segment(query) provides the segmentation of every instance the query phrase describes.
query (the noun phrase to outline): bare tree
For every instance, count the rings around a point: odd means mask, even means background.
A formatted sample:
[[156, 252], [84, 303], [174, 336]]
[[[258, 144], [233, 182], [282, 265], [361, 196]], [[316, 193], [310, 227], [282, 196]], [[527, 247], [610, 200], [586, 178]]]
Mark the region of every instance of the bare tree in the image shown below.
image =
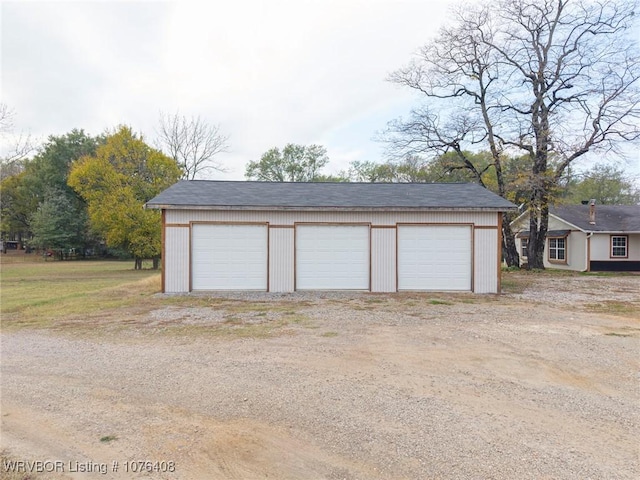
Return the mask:
[[15, 114], [8, 106], [8, 105], [4, 103], [0, 103], [0, 133], [4, 133], [12, 129], [13, 125], [13, 118]]
[[[635, 2], [608, 0], [502, 0], [498, 5], [486, 3], [476, 8], [462, 7], [455, 14], [453, 25], [442, 30], [436, 39], [424, 47], [411, 65], [392, 74], [391, 80], [424, 94], [425, 105], [413, 110], [408, 120], [401, 119], [391, 123], [387, 137], [394, 152], [431, 153], [456, 152], [462, 166], [469, 169], [481, 185], [485, 173], [463, 154], [466, 149], [488, 147], [491, 153], [500, 195], [508, 197], [509, 187], [503, 176], [505, 153], [528, 155], [530, 170], [521, 173], [526, 176], [529, 193], [528, 208], [531, 215], [528, 259], [530, 268], [543, 268], [544, 241], [548, 227], [548, 210], [553, 193], [568, 165], [589, 152], [617, 151], [622, 143], [636, 142], [640, 136], [638, 79], [640, 68], [637, 44], [631, 36]], [[510, 265], [517, 260], [513, 235], [508, 226], [510, 218], [506, 215], [503, 224], [506, 259]]]
[[221, 133], [219, 126], [207, 124], [200, 116], [188, 118], [177, 113], [172, 115], [161, 113], [160, 117], [158, 134], [159, 140], [159, 146], [169, 156], [175, 160], [183, 170], [183, 179], [192, 180], [209, 170], [224, 171], [221, 163], [217, 161], [216, 156], [221, 153], [228, 151], [228, 136]]
[[13, 133], [15, 112], [4, 103], [0, 103], [0, 147], [2, 151], [0, 155], [0, 181], [19, 173], [23, 170], [23, 166], [24, 161], [35, 149], [33, 140], [29, 134], [21, 133], [17, 135]]

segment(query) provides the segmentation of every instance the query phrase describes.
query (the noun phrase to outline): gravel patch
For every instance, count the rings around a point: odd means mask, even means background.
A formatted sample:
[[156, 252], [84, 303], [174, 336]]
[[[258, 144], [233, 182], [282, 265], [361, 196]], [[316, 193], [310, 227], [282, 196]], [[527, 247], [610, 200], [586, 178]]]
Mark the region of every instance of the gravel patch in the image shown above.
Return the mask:
[[[287, 295], [237, 292], [203, 296], [214, 300], [210, 306], [161, 306], [121, 329], [77, 338], [72, 332], [20, 331], [2, 335], [2, 446], [19, 458], [103, 462], [145, 460], [177, 462], [175, 472], [148, 472], [134, 475], [110, 471], [94, 478], [192, 478], [401, 479], [506, 479], [634, 479], [639, 477], [640, 320], [586, 312], [574, 307], [600, 300], [639, 302], [638, 277], [579, 277], [557, 284], [532, 282], [524, 292], [500, 297], [464, 295], [381, 295], [353, 292], [298, 292]], [[99, 439], [109, 435], [118, 438], [106, 444]], [[569, 291], [558, 292], [561, 285], [573, 285]]]

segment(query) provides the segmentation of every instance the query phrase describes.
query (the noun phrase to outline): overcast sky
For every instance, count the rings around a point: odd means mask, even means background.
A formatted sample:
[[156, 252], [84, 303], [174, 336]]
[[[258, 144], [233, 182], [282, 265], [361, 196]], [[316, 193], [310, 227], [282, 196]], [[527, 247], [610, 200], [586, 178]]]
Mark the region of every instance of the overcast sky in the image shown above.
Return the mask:
[[[81, 128], [93, 136], [121, 124], [128, 124], [153, 144], [160, 112], [199, 115], [229, 136], [230, 151], [218, 157], [228, 172], [212, 174], [209, 178], [243, 180], [245, 165], [272, 147], [281, 147], [288, 143], [325, 145], [330, 156], [329, 173], [344, 170], [352, 160], [383, 161], [383, 145], [373, 140], [375, 133], [383, 129], [388, 121], [406, 113], [418, 98], [414, 94], [384, 80], [390, 72], [407, 64], [415, 51], [431, 37], [446, 20], [452, 0], [217, 0], [192, 2], [107, 1], [59, 2], [1, 2], [2, 101], [15, 111], [15, 130], [28, 132], [40, 139]], [[629, 170], [640, 173], [637, 155], [629, 164]]]

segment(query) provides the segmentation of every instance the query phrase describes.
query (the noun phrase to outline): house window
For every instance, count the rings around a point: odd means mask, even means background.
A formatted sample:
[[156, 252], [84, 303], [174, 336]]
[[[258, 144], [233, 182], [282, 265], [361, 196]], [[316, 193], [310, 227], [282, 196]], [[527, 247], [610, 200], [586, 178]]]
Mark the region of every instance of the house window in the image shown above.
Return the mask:
[[628, 236], [611, 236], [611, 258], [628, 258]]
[[521, 241], [521, 257], [526, 258], [528, 258], [528, 238], [522, 238]]
[[548, 253], [550, 261], [562, 262], [566, 263], [566, 238], [548, 238]]

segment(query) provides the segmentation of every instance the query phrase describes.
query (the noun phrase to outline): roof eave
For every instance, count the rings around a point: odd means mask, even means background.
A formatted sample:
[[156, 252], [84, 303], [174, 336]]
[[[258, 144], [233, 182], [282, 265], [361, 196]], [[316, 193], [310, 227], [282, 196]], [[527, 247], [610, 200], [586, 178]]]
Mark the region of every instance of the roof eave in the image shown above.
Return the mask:
[[233, 210], [242, 211], [268, 211], [272, 210], [285, 211], [404, 211], [408, 210], [419, 211], [423, 210], [436, 211], [478, 211], [501, 212], [518, 209], [516, 207], [465, 207], [427, 206], [409, 206], [405, 207], [399, 206], [363, 207], [355, 206], [351, 207], [337, 206], [240, 206], [228, 205], [230, 206], [190, 205], [160, 204], [147, 204], [143, 205], [145, 209], [188, 210], [204, 210], [227, 211]]
[[640, 234], [640, 231], [622, 230], [585, 230], [585, 233], [602, 234], [612, 234], [621, 235], [636, 234]]
[[[590, 232], [579, 226], [574, 224], [559, 216], [550, 212], [549, 211], [549, 215], [550, 219], [551, 217], [568, 225], [575, 229], [585, 233], [586, 233]], [[524, 213], [520, 215], [514, 220], [510, 223], [510, 226], [512, 226], [526, 215], [530, 214], [528, 213], [530, 212], [526, 211]]]

